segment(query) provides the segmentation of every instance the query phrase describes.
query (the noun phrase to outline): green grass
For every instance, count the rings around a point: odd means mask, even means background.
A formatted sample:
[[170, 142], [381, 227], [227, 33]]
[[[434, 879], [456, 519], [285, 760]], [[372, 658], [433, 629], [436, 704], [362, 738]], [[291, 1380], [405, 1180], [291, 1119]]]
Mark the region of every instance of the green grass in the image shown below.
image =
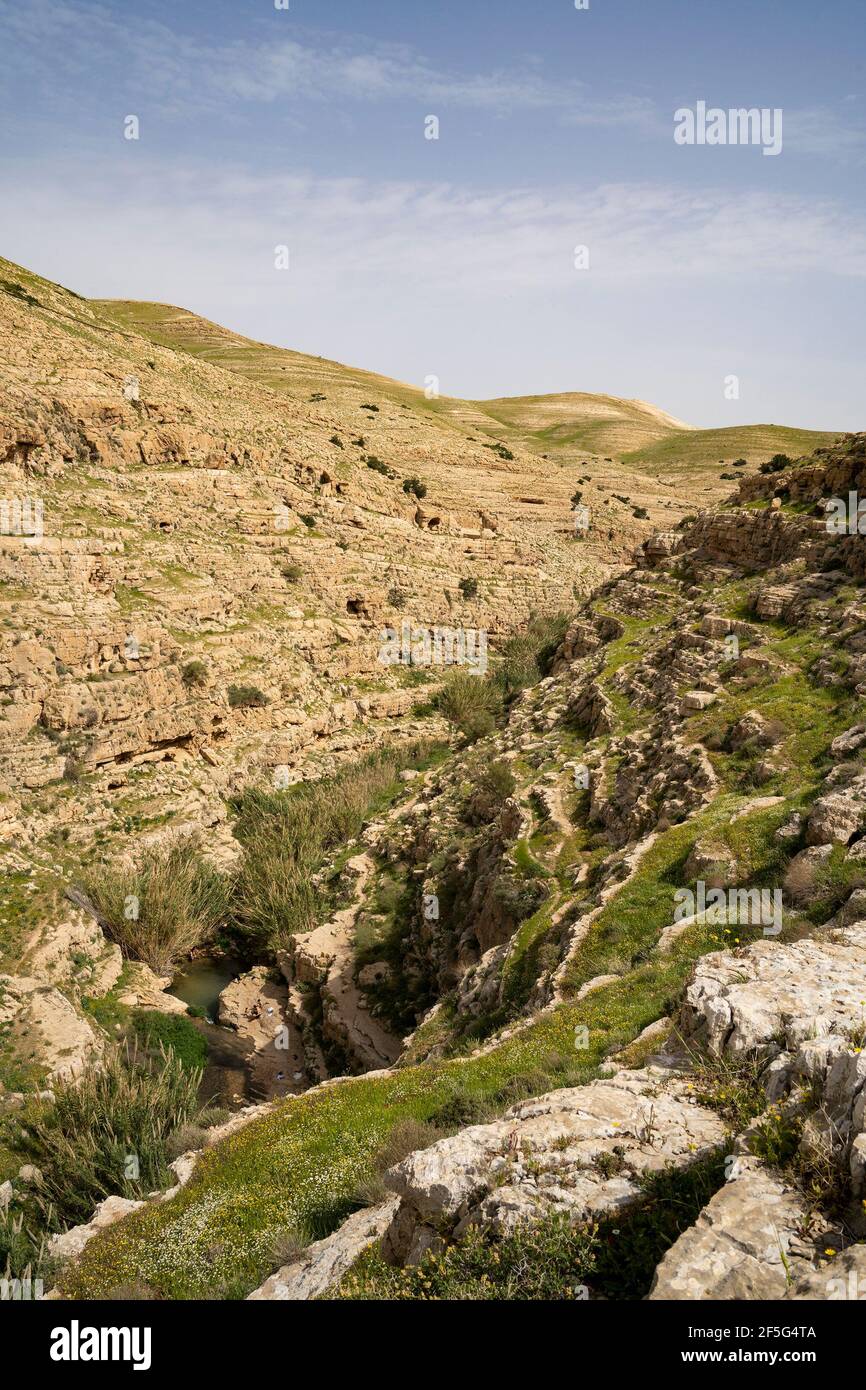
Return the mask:
[[203, 1036], [188, 1017], [178, 1014], [164, 1014], [154, 1010], [136, 1010], [133, 1017], [133, 1028], [136, 1039], [149, 1054], [159, 1053], [160, 1049], [172, 1052], [184, 1068], [193, 1071], [203, 1069], [207, 1060], [207, 1044]]
[[837, 433], [815, 431], [772, 425], [751, 425], [725, 428], [676, 432], [623, 455], [623, 462], [637, 466], [650, 473], [672, 469], [678, 466], [713, 465], [723, 458], [728, 459], [743, 457], [753, 464], [765, 461], [781, 451], [795, 459], [832, 444], [838, 437]]
[[294, 933], [312, 929], [334, 903], [326, 890], [315, 889], [311, 881], [338, 847], [354, 840], [366, 822], [407, 792], [398, 774], [407, 767], [424, 768], [438, 755], [439, 746], [427, 741], [396, 746], [371, 754], [354, 767], [343, 768], [332, 777], [304, 783], [276, 793], [253, 788], [233, 799], [231, 805], [236, 814], [235, 833], [244, 851], [235, 885], [233, 927], [239, 935], [242, 949], [258, 960], [269, 958]]

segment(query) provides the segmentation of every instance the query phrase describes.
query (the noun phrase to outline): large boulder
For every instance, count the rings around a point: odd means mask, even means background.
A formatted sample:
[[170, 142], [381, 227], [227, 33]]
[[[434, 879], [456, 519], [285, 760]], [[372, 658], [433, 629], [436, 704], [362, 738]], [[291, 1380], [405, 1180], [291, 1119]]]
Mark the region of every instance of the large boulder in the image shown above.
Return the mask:
[[784, 1050], [795, 1052], [800, 1043], [823, 1034], [844, 1033], [862, 1024], [864, 985], [866, 977], [866, 923], [838, 932], [833, 940], [814, 938], [788, 943], [764, 939], [742, 949], [711, 953], [698, 960], [692, 982], [687, 988], [679, 1025], [685, 1038], [704, 1041], [714, 1055], [729, 1053], [738, 1058], [754, 1053], [768, 1058]]
[[33, 1066], [49, 1080], [73, 1077], [81, 1072], [87, 1063], [101, 1054], [102, 1043], [86, 1020], [60, 990], [39, 979], [21, 976], [0, 975], [0, 1022], [8, 1047], [19, 1065]]
[[403, 1262], [416, 1260], [441, 1235], [459, 1237], [474, 1223], [509, 1233], [525, 1219], [536, 1219], [552, 1212], [564, 1212], [579, 1222], [627, 1208], [641, 1198], [643, 1178], [667, 1168], [687, 1168], [722, 1145], [726, 1128], [717, 1115], [694, 1103], [685, 1080], [657, 1067], [618, 1074], [579, 1088], [560, 1090], [514, 1106], [501, 1121], [470, 1127], [413, 1154], [386, 1174], [385, 1184], [401, 1198], [400, 1207], [384, 1244], [391, 1257]]
[[330, 1236], [313, 1244], [295, 1261], [282, 1267], [249, 1296], [249, 1301], [297, 1301], [314, 1299], [339, 1282], [360, 1255], [383, 1236], [390, 1225], [399, 1203], [395, 1197], [373, 1208], [367, 1208], [353, 1214]]
[[846, 786], [828, 792], [816, 800], [808, 820], [806, 838], [809, 845], [840, 844], [847, 845], [853, 836], [866, 826], [866, 774], [861, 774], [852, 779]]
[[791, 1269], [808, 1272], [815, 1249], [801, 1240], [799, 1232], [808, 1223], [805, 1203], [793, 1184], [761, 1167], [755, 1159], [737, 1157], [732, 1161], [729, 1179], [704, 1208], [694, 1225], [688, 1228], [665, 1254], [656, 1271], [649, 1298], [655, 1300], [746, 1299], [779, 1299], [785, 1296]]

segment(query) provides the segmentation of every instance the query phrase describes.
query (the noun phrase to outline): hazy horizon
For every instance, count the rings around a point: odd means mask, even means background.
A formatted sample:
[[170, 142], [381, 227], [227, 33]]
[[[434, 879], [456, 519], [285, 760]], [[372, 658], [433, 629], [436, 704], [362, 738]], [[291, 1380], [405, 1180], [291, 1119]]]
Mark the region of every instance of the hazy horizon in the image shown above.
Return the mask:
[[[133, 13], [117, 2], [0, 2], [0, 39], [8, 56], [0, 160], [7, 195], [0, 216], [1, 254], [90, 297], [152, 300], [181, 306], [246, 336], [422, 386], [434, 374], [443, 394], [468, 399], [588, 392], [646, 401], [699, 428], [766, 422], [834, 431], [862, 427], [862, 291], [866, 282], [865, 127], [861, 96], [865, 41], [856, 0], [838, 0], [819, 10], [802, 0], [693, 5], [684, 0], [590, 0], [589, 10], [558, 0], [527, 9], [515, 0], [409, 10], [392, 0], [329, 4], [325, 25], [308, 0], [277, 10], [272, 0], [237, 7], [226, 0], [191, 0], [179, 15], [168, 0], [144, 0]], [[754, 145], [680, 145], [674, 140], [675, 112], [701, 103], [724, 110], [752, 107], [782, 112], [785, 138], [775, 158]], [[281, 246], [288, 249], [289, 269], [277, 269]]]

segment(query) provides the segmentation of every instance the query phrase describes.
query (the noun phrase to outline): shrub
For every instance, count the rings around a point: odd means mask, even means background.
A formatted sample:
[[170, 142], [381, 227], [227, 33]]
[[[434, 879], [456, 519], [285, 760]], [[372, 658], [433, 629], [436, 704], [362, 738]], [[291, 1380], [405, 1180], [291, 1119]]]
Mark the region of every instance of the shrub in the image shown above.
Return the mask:
[[182, 678], [187, 687], [196, 688], [205, 686], [207, 678], [207, 667], [204, 661], [196, 659], [188, 662], [182, 667]]
[[446, 1130], [453, 1130], [470, 1125], [483, 1123], [491, 1118], [491, 1105], [479, 1095], [456, 1089], [454, 1094], [439, 1107], [430, 1117], [430, 1123]]
[[261, 708], [267, 706], [268, 700], [264, 693], [256, 686], [232, 685], [228, 689], [228, 702], [231, 708]]
[[495, 726], [495, 716], [501, 712], [502, 701], [493, 683], [462, 670], [457, 670], [451, 673], [435, 700], [436, 707], [447, 721], [471, 743], [492, 731]]
[[313, 514], [299, 514], [300, 519], [305, 526], [309, 529], [314, 529], [317, 523], [317, 517]]
[[413, 495], [419, 499], [423, 499], [427, 494], [428, 489], [424, 483], [416, 477], [412, 477], [404, 479], [402, 487], [404, 492], [409, 495]]
[[516, 781], [508, 763], [500, 761], [478, 768], [476, 784], [464, 801], [461, 810], [461, 816], [465, 823], [471, 826], [478, 826], [490, 823], [499, 812], [504, 801], [513, 795], [516, 788]]
[[281, 793], [250, 789], [230, 803], [237, 816], [234, 832], [244, 851], [235, 887], [234, 923], [238, 932], [258, 958], [282, 946], [291, 935], [311, 929], [328, 906], [327, 896], [311, 882], [331, 851], [356, 837], [368, 816], [400, 790], [399, 772], [427, 754], [431, 745], [408, 745], [371, 754], [357, 765], [314, 783], [301, 783]]
[[189, 1018], [183, 1015], [162, 1013], [156, 1010], [136, 1010], [133, 1025], [136, 1038], [146, 1052], [153, 1053], [171, 1051], [185, 1068], [194, 1070], [203, 1069], [207, 1060], [207, 1045], [204, 1037]]
[[344, 446], [341, 440], [338, 435], [334, 434], [330, 438], [329, 442], [336, 447], [343, 448]]
[[759, 470], [761, 474], [770, 474], [781, 471], [790, 466], [793, 461], [790, 457], [782, 453], [778, 453], [769, 460], [761, 464]]
[[65, 760], [63, 771], [63, 779], [70, 783], [78, 783], [87, 773], [87, 763], [85, 757], [78, 753], [70, 753]]
[[594, 1272], [597, 1246], [595, 1227], [571, 1224], [566, 1215], [554, 1214], [535, 1222], [522, 1222], [513, 1233], [499, 1238], [472, 1226], [463, 1240], [440, 1251], [428, 1251], [417, 1265], [397, 1268], [387, 1264], [376, 1248], [363, 1255], [339, 1284], [340, 1299], [363, 1300], [572, 1301], [584, 1297], [583, 1290]]
[[459, 582], [459, 589], [464, 598], [471, 599], [477, 596], [479, 587], [477, 579], [473, 578], [462, 578]]
[[405, 591], [394, 585], [388, 592], [388, 600], [392, 607], [399, 609], [405, 608], [408, 600], [408, 596]]
[[745, 458], [741, 458], [733, 461], [733, 466], [737, 468], [746, 467], [748, 466], [748, 462]]
[[484, 447], [496, 453], [498, 457], [504, 460], [513, 460], [514, 456], [510, 449], [500, 443], [495, 443], [486, 445]]
[[548, 674], [556, 652], [564, 637], [569, 624], [569, 616], [563, 612], [550, 615], [532, 615], [524, 632], [516, 634], [507, 641], [503, 649], [503, 660], [494, 678], [500, 688], [503, 698], [508, 701], [519, 691], [538, 682]]
[[298, 563], [288, 563], [282, 566], [281, 571], [282, 576], [288, 583], [294, 583], [300, 580], [303, 575], [303, 569]]
[[367, 467], [390, 479], [396, 478], [396, 472], [375, 455], [369, 455], [365, 460]]
[[114, 1048], [75, 1079], [53, 1082], [53, 1100], [34, 1102], [11, 1132], [14, 1148], [41, 1171], [41, 1182], [32, 1189], [31, 1202], [45, 1223], [77, 1224], [88, 1220], [97, 1204], [111, 1194], [137, 1199], [167, 1183], [166, 1146], [169, 1136], [196, 1111], [200, 1073], [187, 1069], [173, 1052], [162, 1053], [155, 1063], [128, 1049]]
[[176, 960], [210, 938], [229, 908], [229, 884], [201, 855], [197, 837], [189, 836], [166, 844], [146, 847], [138, 869], [121, 865], [94, 869], [84, 876], [83, 886], [98, 914], [104, 930], [129, 957], [146, 962], [159, 976], [171, 973]]

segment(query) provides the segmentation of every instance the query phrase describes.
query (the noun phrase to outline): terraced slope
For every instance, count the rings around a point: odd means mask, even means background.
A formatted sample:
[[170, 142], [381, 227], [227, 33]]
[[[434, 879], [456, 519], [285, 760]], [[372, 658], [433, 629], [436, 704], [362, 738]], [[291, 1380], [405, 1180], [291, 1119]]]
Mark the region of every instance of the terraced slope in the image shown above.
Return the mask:
[[668, 473], [681, 481], [690, 477], [697, 466], [716, 464], [730, 466], [735, 460], [746, 459], [751, 465], [759, 465], [777, 454], [785, 454], [794, 459], [806, 456], [816, 449], [831, 445], [838, 436], [833, 433], [797, 429], [775, 425], [754, 425], [702, 430], [686, 430], [665, 436], [628, 450], [624, 456], [624, 462], [650, 474]]
[[251, 341], [183, 309], [142, 301], [93, 301], [102, 315], [160, 344], [224, 368], [267, 387], [301, 407], [320, 394], [334, 407], [356, 410], [372, 392], [425, 420], [430, 432], [432, 459], [455, 435], [501, 460], [517, 454], [527, 483], [535, 470], [525, 471], [526, 458], [540, 456], [546, 465], [534, 478], [545, 478], [545, 487], [528, 486], [497, 503], [519, 502], [524, 525], [533, 525], [525, 507], [535, 507], [534, 519], [569, 527], [563, 505], [579, 492], [594, 517], [589, 549], [601, 558], [627, 559], [636, 536], [635, 520], [657, 527], [674, 523], [683, 512], [713, 505], [730, 491], [732, 462], [745, 456], [751, 471], [779, 451], [797, 457], [831, 441], [835, 436], [774, 426], [751, 426], [730, 430], [694, 430], [653, 404], [582, 392], [474, 401], [445, 396], [428, 399], [422, 389], [334, 362]]
[[503, 398], [476, 403], [488, 416], [509, 426], [516, 438], [550, 446], [570, 445], [591, 454], [621, 456], [644, 445], [667, 439], [690, 427], [654, 406], [641, 401], [629, 401], [610, 396], [572, 392], [553, 395]]

